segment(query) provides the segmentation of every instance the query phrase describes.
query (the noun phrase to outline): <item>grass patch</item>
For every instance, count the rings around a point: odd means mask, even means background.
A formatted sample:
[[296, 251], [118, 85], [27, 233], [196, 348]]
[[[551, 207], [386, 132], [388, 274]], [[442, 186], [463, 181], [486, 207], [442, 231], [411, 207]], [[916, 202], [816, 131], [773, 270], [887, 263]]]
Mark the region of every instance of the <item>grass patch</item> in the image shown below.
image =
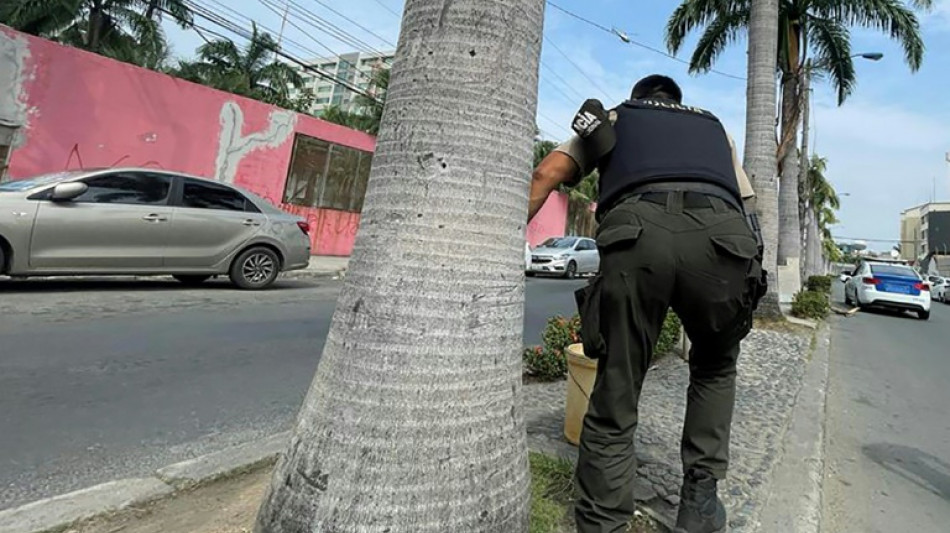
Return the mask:
[[573, 465], [568, 461], [531, 451], [529, 455], [531, 475], [531, 510], [530, 533], [561, 533], [570, 520], [568, 514], [573, 494]]

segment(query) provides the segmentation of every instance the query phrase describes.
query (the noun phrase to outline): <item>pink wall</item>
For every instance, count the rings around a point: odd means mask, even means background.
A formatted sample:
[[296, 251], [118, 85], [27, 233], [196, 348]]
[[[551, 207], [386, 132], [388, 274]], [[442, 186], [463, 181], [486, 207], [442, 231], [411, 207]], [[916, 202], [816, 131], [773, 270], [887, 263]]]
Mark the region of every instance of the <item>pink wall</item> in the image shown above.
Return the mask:
[[568, 196], [559, 192], [553, 192], [544, 205], [528, 226], [526, 238], [530, 246], [534, 247], [550, 237], [559, 237], [565, 235], [568, 206]]
[[[350, 255], [360, 218], [359, 213], [281, 205], [295, 132], [366, 151], [374, 151], [375, 139], [370, 135], [282, 109], [40, 39], [0, 26], [0, 58], [14, 60], [0, 69], [0, 122], [20, 125], [7, 172], [14, 179], [65, 169], [128, 166], [154, 167], [183, 172], [241, 186], [310, 221], [314, 255]], [[529, 243], [535, 245], [549, 237], [564, 235], [567, 212], [567, 197], [555, 192], [526, 230]]]
[[[21, 125], [7, 172], [14, 179], [45, 172], [94, 167], [144, 166], [175, 170], [242, 186], [281, 206], [290, 159], [295, 131], [362, 150], [373, 151], [376, 142], [372, 136], [251, 100], [225, 93], [0, 27], [0, 57], [14, 57], [13, 92], [0, 96], [0, 119]], [[357, 213], [289, 206], [282, 206], [311, 220], [314, 254], [349, 255], [360, 219]]]

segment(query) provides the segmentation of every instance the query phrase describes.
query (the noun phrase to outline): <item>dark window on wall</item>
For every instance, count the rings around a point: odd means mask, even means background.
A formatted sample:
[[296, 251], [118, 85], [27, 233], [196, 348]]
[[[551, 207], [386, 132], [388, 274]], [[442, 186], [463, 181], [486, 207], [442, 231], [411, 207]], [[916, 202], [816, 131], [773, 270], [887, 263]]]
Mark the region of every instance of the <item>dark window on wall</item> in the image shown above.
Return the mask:
[[297, 133], [295, 138], [294, 149], [284, 195], [284, 202], [289, 204], [354, 212], [361, 212], [372, 161], [372, 153], [342, 146]]
[[9, 162], [9, 160], [14, 133], [16, 129], [9, 126], [0, 125], [0, 182], [5, 181], [6, 177], [6, 172]]

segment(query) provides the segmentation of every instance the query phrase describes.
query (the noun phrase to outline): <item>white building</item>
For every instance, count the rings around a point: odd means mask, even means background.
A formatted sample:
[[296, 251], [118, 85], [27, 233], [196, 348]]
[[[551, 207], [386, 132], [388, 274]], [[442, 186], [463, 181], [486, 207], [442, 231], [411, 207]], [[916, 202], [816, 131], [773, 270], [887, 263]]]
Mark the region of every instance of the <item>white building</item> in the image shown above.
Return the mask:
[[[381, 54], [370, 54], [359, 52], [355, 52], [333, 57], [315, 59], [309, 63], [314, 67], [333, 76], [337, 80], [341, 80], [362, 90], [372, 92], [371, 82], [374, 72], [379, 69], [387, 69], [391, 67], [394, 51], [386, 51]], [[302, 70], [301, 73], [306, 81], [305, 87], [310, 88], [316, 96], [313, 112], [318, 115], [326, 108], [333, 105], [339, 106], [345, 110], [350, 110], [356, 95], [353, 91], [342, 84], [335, 81], [326, 79], [309, 70]]]

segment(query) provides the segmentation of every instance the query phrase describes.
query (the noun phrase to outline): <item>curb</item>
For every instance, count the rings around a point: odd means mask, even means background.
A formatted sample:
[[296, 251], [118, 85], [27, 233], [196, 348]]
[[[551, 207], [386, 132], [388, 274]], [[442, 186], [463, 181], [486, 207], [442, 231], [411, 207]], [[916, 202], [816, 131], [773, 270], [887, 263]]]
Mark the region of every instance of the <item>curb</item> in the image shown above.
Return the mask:
[[756, 525], [756, 531], [769, 532], [778, 531], [790, 533], [818, 533], [820, 529], [822, 508], [822, 484], [824, 464], [825, 414], [829, 371], [830, 339], [830, 324], [824, 321], [815, 334], [815, 347], [782, 444], [782, 460], [775, 468], [772, 486], [765, 506]]
[[156, 472], [153, 477], [124, 479], [105, 483], [73, 492], [36, 501], [16, 508], [0, 511], [0, 533], [58, 533], [81, 521], [157, 500], [191, 488], [252, 470], [275, 460], [290, 441], [290, 431], [276, 434], [270, 437], [237, 446], [164, 467]]

